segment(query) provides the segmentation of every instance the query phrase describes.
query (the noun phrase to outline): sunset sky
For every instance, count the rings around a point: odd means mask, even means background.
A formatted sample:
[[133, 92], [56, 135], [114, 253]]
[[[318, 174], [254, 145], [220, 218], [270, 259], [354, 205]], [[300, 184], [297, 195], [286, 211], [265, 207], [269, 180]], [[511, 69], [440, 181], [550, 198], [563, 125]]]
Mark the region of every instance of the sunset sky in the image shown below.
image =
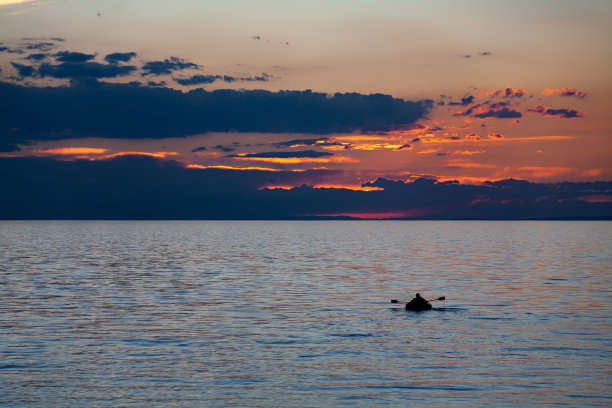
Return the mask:
[[[541, 183], [612, 181], [612, 46], [612, 1], [570, 1], [441, 1], [377, 0], [327, 1], [67, 0], [0, 1], [0, 89], [2, 118], [0, 148], [1, 160], [25, 158], [84, 163], [98, 161], [113, 163], [119, 158], [151, 158], [160, 166], [169, 163], [191, 172], [210, 170], [261, 176], [252, 187], [257, 189], [301, 186], [380, 190], [373, 182], [380, 178], [408, 183], [423, 178], [477, 185], [511, 178]], [[596, 202], [611, 202], [610, 191], [598, 191]]]

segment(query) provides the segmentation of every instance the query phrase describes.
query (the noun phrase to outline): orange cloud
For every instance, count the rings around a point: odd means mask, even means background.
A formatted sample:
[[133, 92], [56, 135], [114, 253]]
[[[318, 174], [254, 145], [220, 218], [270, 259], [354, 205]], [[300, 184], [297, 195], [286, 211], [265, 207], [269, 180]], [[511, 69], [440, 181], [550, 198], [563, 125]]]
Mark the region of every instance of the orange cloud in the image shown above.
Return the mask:
[[502, 90], [487, 91], [486, 94], [490, 96], [515, 97], [519, 98], [521, 97], [528, 92], [525, 90], [517, 88], [508, 87]]
[[356, 142], [357, 141], [370, 141], [385, 140], [389, 140], [389, 136], [380, 136], [360, 135], [356, 135], [354, 136], [342, 136], [334, 137], [333, 140], [336, 141], [341, 141], [343, 140]]
[[362, 144], [356, 144], [351, 147], [355, 150], [373, 150], [394, 149], [398, 149], [404, 146], [403, 142], [399, 144], [381, 143], [364, 143]]
[[427, 149], [422, 151], [416, 152], [419, 154], [430, 154], [437, 153], [442, 149], [438, 148], [436, 149]]
[[357, 159], [345, 156], [319, 157], [298, 157], [284, 158], [262, 157], [249, 157], [235, 156], [231, 158], [240, 160], [259, 161], [271, 163], [286, 164], [316, 163], [357, 163], [360, 161]]
[[60, 148], [37, 150], [32, 151], [39, 154], [60, 155], [78, 155], [99, 154], [103, 154], [107, 152], [107, 149], [99, 148], [74, 147], [64, 147]]
[[455, 160], [449, 161], [446, 167], [454, 167], [471, 169], [478, 168], [485, 168], [492, 169], [498, 167], [494, 165], [479, 163], [462, 161], [460, 158], [459, 160]]
[[573, 168], [565, 167], [543, 167], [535, 166], [531, 167], [528, 166], [524, 167], [518, 167], [517, 172], [513, 177], [518, 178], [548, 178], [557, 176], [569, 173], [573, 171]]
[[201, 165], [193, 164], [187, 164], [186, 167], [192, 169], [216, 169], [239, 170], [250, 170], [271, 171], [275, 172], [282, 171], [278, 169], [259, 167], [238, 167], [218, 165], [205, 166]]
[[612, 169], [602, 168], [598, 169], [592, 169], [581, 172], [581, 176], [584, 177], [596, 177], [607, 172], [611, 172], [612, 170]]
[[145, 156], [159, 158], [165, 158], [169, 156], [175, 156], [180, 154], [177, 152], [156, 152], [152, 153], [148, 152], [128, 151], [124, 152], [120, 152], [107, 155], [95, 159], [109, 159], [117, 157], [126, 156]]
[[574, 97], [578, 99], [582, 99], [589, 95], [587, 92], [577, 90], [572, 88], [568, 88], [554, 89], [547, 88], [542, 91], [542, 94], [549, 97], [555, 95], [570, 97]]
[[[310, 186], [313, 188], [325, 188], [342, 189], [346, 189], [356, 191], [378, 191], [383, 189], [376, 187], [365, 187], [360, 185], [344, 184], [315, 184]], [[272, 185], [267, 185], [261, 188], [290, 190], [299, 186], [293, 185], [270, 184]]]
[[573, 109], [561, 108], [563, 109], [557, 109], [549, 108], [543, 105], [538, 105], [534, 107], [527, 109], [528, 112], [533, 113], [538, 113], [544, 116], [555, 116], [566, 119], [577, 118], [582, 118], [583, 114]]

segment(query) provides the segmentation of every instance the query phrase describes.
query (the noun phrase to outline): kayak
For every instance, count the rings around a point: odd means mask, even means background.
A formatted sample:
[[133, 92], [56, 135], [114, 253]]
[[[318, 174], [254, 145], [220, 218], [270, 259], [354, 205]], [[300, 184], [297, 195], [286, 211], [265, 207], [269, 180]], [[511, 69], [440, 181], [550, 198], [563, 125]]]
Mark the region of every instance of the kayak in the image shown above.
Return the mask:
[[432, 309], [432, 305], [428, 302], [420, 302], [418, 303], [414, 302], [410, 302], [406, 304], [405, 308], [406, 310], [415, 311], [424, 311]]

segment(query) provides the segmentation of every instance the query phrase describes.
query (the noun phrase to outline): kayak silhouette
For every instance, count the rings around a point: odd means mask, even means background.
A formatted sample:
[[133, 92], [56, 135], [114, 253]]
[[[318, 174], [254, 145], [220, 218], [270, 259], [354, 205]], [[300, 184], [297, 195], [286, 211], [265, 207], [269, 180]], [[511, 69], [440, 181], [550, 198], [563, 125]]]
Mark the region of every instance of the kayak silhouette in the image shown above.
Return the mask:
[[[432, 309], [431, 303], [425, 299], [421, 297], [419, 293], [417, 293], [414, 299], [406, 303], [405, 308], [406, 310], [415, 311], [424, 311]], [[430, 301], [436, 301], [445, 300], [445, 297], [439, 297]], [[399, 303], [398, 300], [393, 299], [390, 303]]]

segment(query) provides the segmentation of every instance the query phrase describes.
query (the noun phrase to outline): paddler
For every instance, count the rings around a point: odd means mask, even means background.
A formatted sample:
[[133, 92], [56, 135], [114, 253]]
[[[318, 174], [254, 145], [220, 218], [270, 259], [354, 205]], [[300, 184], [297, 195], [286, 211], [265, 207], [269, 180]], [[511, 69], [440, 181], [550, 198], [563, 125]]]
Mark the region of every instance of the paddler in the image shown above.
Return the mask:
[[421, 297], [419, 293], [416, 293], [416, 297], [406, 304], [405, 309], [407, 310], [416, 311], [420, 311], [429, 310], [433, 307], [432, 306], [427, 300]]

